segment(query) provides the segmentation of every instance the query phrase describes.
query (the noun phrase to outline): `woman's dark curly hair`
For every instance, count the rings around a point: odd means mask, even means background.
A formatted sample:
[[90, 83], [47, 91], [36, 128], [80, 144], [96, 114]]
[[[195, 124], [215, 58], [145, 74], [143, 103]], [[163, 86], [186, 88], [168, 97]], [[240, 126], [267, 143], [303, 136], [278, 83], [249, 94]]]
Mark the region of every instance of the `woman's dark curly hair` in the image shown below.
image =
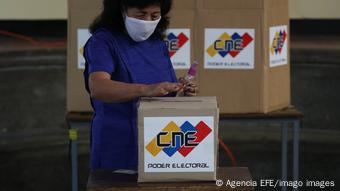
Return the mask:
[[169, 23], [169, 19], [168, 14], [171, 9], [172, 4], [172, 0], [103, 0], [103, 10], [101, 14], [93, 21], [89, 28], [92, 35], [96, 30], [100, 28], [115, 29], [121, 32], [125, 32], [126, 31], [123, 17], [122, 13], [128, 8], [138, 8], [142, 9], [147, 7], [151, 5], [159, 5], [161, 9], [161, 15], [162, 17], [155, 31], [159, 36], [162, 36], [165, 31], [168, 27]]

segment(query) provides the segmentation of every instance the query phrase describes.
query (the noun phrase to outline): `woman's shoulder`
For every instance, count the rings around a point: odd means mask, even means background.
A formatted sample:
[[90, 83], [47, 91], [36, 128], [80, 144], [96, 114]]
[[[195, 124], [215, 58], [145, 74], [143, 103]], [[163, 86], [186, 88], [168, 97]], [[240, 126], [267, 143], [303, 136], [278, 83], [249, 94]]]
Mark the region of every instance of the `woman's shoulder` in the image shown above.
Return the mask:
[[111, 51], [115, 50], [117, 46], [114, 39], [115, 38], [111, 31], [105, 28], [100, 28], [92, 32], [91, 36], [86, 43], [84, 49], [85, 49], [85, 53], [88, 52], [92, 52], [99, 49], [107, 49]]
[[118, 43], [121, 39], [125, 39], [124, 35], [120, 32], [114, 29], [110, 29], [102, 27], [103, 28], [99, 28], [93, 32], [91, 38], [89, 39], [93, 39], [90, 41], [96, 41], [109, 43], [109, 42], [113, 45]]
[[106, 42], [111, 41], [114, 37], [114, 33], [111, 31], [105, 28], [100, 28], [96, 30], [92, 33], [91, 39], [90, 37], [90, 41], [94, 41], [98, 42], [96, 41], [102, 42], [100, 41]]

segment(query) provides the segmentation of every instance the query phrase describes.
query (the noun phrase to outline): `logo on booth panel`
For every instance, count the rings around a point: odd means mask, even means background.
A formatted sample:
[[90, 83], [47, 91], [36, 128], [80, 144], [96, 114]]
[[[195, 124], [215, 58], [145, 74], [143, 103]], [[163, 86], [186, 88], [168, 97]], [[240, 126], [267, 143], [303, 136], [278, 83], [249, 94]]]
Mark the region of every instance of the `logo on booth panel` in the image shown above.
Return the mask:
[[276, 55], [281, 54], [287, 38], [287, 34], [285, 30], [281, 30], [276, 32], [273, 40], [272, 41], [271, 50], [271, 54], [274, 55], [274, 54]]
[[147, 144], [146, 149], [149, 153], [155, 157], [162, 151], [171, 158], [178, 151], [184, 158], [197, 147], [213, 130], [205, 123], [201, 120], [195, 127], [189, 122], [187, 121], [180, 126], [179, 126], [174, 122], [172, 121], [155, 137]]
[[227, 34], [229, 33], [224, 32], [220, 37], [211, 44], [207, 50], [207, 53], [212, 57], [213, 57], [218, 54], [223, 58], [229, 55], [233, 58], [237, 57], [238, 54], [242, 51], [253, 41], [253, 37], [247, 33], [245, 33], [241, 36], [240, 34], [236, 32], [231, 35]]
[[173, 57], [180, 48], [184, 46], [189, 40], [189, 39], [183, 32], [181, 33], [177, 36], [173, 33], [172, 32], [168, 34], [165, 40], [167, 46], [169, 51], [170, 57]]
[[77, 56], [78, 54], [77, 63], [77, 68], [80, 69], [85, 69], [85, 58], [83, 56], [84, 51], [84, 47], [86, 43], [91, 36], [91, 34], [88, 29], [83, 29], [79, 28], [78, 30], [77, 28]]
[[280, 26], [273, 26], [269, 28], [269, 40], [268, 44], [269, 48], [269, 62], [270, 67], [275, 67], [288, 64], [289, 63], [288, 56], [288, 45], [289, 37], [287, 31], [288, 31], [288, 27], [287, 25], [284, 25]]

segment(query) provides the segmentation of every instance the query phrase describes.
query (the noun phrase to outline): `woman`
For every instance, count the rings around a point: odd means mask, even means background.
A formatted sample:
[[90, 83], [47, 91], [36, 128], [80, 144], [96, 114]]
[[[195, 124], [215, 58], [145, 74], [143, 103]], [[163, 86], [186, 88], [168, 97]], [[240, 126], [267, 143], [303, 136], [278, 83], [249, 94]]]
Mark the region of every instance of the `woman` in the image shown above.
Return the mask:
[[163, 34], [169, 23], [167, 15], [171, 8], [172, 0], [104, 0], [104, 9], [100, 16], [96, 19], [90, 27], [92, 35], [85, 47], [84, 56], [86, 60], [86, 68], [84, 74], [86, 87], [91, 97], [92, 106], [95, 112], [92, 123], [91, 148], [91, 169], [137, 169], [137, 103], [139, 98], [145, 96], [173, 96], [182, 91], [184, 86], [188, 87], [185, 92], [189, 96], [196, 96], [197, 86], [193, 83], [189, 84], [178, 83], [169, 56], [167, 48], [162, 38]]

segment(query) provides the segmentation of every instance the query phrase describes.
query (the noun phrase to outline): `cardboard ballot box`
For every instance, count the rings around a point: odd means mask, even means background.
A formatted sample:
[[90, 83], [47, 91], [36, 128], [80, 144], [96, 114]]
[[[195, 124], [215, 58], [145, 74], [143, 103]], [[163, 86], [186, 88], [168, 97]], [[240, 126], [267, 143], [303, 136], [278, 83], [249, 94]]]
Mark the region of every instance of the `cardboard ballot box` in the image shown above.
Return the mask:
[[216, 97], [195, 97], [191, 98], [179, 97], [173, 98], [147, 98], [141, 99], [138, 111], [138, 133], [139, 153], [138, 182], [156, 182], [179, 181], [203, 181], [216, 180], [217, 149], [218, 145], [218, 126], [219, 110], [217, 104]]
[[289, 31], [288, 0], [197, 0], [198, 11], [196, 16], [197, 24], [197, 31], [196, 36], [198, 47], [200, 53], [196, 55], [200, 63], [199, 78], [200, 92], [201, 96], [218, 96], [221, 113], [264, 113], [290, 106], [290, 69], [289, 46]]

